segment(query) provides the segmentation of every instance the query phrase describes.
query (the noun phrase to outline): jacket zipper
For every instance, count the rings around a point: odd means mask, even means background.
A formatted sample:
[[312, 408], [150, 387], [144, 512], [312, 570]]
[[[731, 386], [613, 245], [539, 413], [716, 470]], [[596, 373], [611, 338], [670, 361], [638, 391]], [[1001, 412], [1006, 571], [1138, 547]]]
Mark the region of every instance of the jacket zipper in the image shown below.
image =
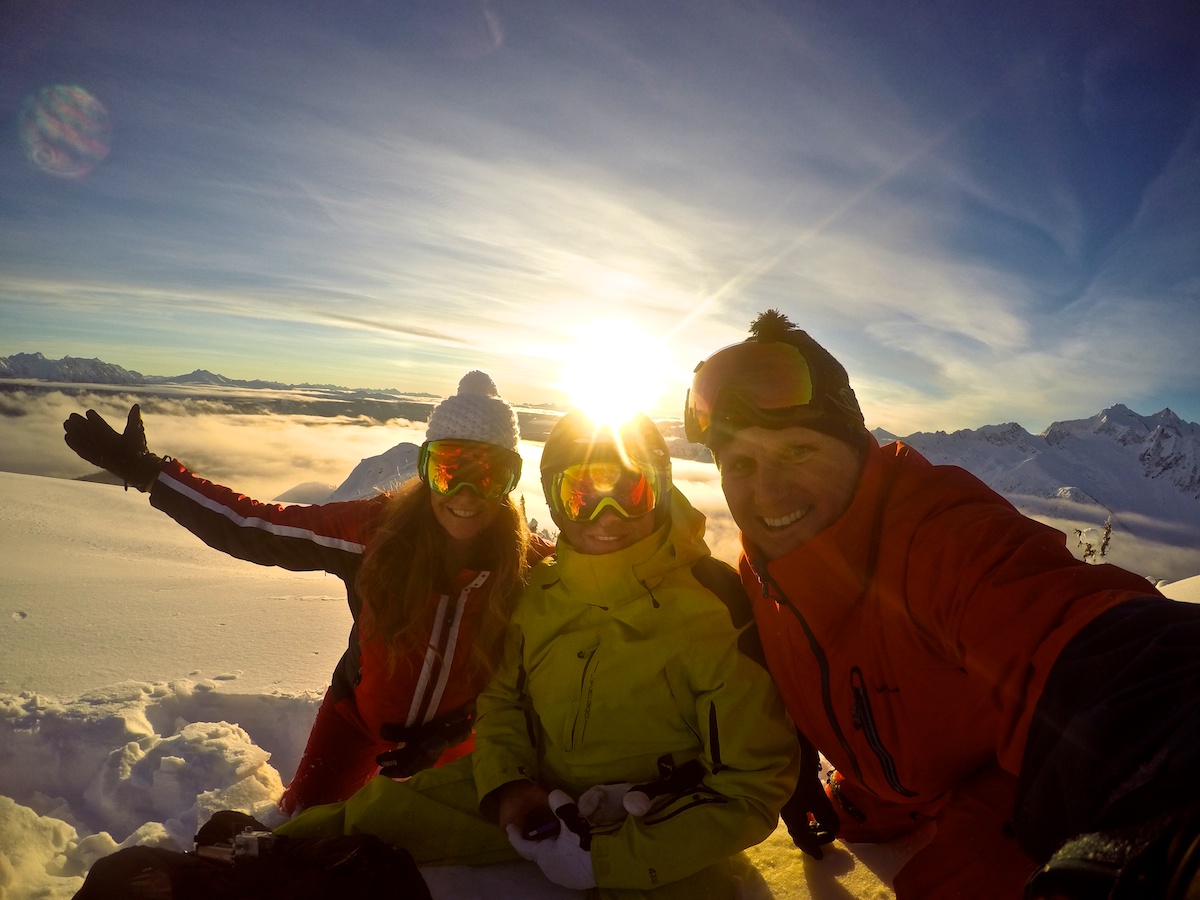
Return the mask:
[[583, 660], [583, 667], [580, 680], [580, 696], [571, 730], [571, 736], [568, 749], [574, 749], [577, 741], [582, 743], [589, 717], [594, 689], [594, 660], [600, 641], [598, 636], [590, 648], [580, 651], [577, 655], [579, 659]]
[[916, 792], [907, 789], [899, 781], [894, 759], [884, 745], [876, 727], [870, 705], [869, 696], [861, 669], [856, 666], [851, 669], [851, 685], [854, 701], [852, 714], [854, 727], [862, 730], [867, 741], [880, 763], [885, 778], [892, 789], [903, 796], [910, 797], [916, 796]]
[[768, 574], [765, 563], [755, 561], [754, 567], [761, 583], [764, 598], [786, 608], [795, 616], [802, 628], [819, 669], [822, 701], [827, 718], [847, 758], [858, 781], [863, 782], [862, 772], [856, 756], [841, 728], [833, 704], [828, 661], [823, 649], [811, 629], [805, 618], [786, 596], [780, 587]]
[[[859, 782], [865, 784], [857, 758], [842, 731], [833, 705], [828, 661], [826, 656], [805, 618], [768, 573], [766, 560], [760, 556], [751, 555], [751, 563], [762, 585], [764, 597], [786, 608], [796, 617], [804, 632], [819, 668], [821, 683], [822, 700], [827, 718]], [[863, 582], [869, 588], [873, 580], [881, 538], [883, 517], [882, 511], [892, 491], [896, 475], [885, 469], [873, 524]], [[880, 743], [875, 753], [882, 752], [890, 763], [891, 757]], [[896, 786], [897, 791], [913, 795], [901, 787]], [[875, 726], [872, 719], [871, 726], [873, 732]]]

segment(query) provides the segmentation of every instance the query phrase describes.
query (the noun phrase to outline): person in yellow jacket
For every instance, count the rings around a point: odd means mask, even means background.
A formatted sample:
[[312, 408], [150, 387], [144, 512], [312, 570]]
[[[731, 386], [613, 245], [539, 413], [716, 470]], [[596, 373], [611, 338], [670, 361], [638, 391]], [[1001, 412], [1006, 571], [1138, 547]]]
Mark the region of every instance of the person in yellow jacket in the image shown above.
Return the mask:
[[523, 856], [536, 862], [551, 881], [570, 888], [596, 889], [600, 896], [734, 897], [737, 890], [736, 854], [769, 836], [796, 784], [799, 752], [795, 733], [764, 665], [748, 603], [733, 568], [712, 558], [703, 540], [704, 519], [671, 484], [669, 454], [655, 425], [643, 415], [615, 431], [571, 411], [548, 437], [542, 459], [542, 485], [560, 533], [556, 557], [537, 567], [513, 614], [505, 662], [478, 699], [475, 751], [461, 761], [402, 782], [378, 777], [345, 803], [312, 808], [277, 830], [286, 836], [372, 833], [409, 850], [420, 864], [494, 862]]

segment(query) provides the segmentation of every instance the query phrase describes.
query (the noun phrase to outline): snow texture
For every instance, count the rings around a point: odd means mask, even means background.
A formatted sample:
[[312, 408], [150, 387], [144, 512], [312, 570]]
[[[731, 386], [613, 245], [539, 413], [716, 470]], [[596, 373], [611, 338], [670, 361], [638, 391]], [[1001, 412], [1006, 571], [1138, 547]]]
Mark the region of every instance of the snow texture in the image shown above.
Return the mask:
[[[0, 532], [4, 590], [0, 624], [0, 900], [72, 898], [94, 860], [119, 848], [139, 844], [190, 849], [196, 830], [215, 810], [234, 807], [271, 821], [284, 783], [291, 777], [350, 623], [340, 581], [328, 576], [261, 568], [214, 552], [150, 507], [143, 495], [113, 486], [0, 472]], [[912, 850], [903, 846], [835, 850], [822, 864], [806, 861], [782, 829], [752, 854], [760, 875], [746, 882], [746, 898], [891, 896], [885, 882]], [[434, 897], [540, 900], [581, 896], [547, 883], [533, 864], [425, 869]]]

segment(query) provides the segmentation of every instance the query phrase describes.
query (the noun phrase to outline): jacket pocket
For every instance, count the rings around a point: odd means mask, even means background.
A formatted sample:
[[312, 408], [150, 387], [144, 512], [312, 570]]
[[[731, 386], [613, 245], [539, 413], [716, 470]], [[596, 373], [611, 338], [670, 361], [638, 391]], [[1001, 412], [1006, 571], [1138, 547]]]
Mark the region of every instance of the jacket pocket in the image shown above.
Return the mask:
[[878, 760], [886, 780], [891, 788], [900, 795], [907, 797], [916, 796], [916, 792], [908, 789], [901, 784], [897, 773], [894, 759], [885, 746], [879, 733], [872, 712], [869, 695], [861, 669], [853, 667], [851, 671], [851, 684], [854, 701], [852, 713], [852, 720], [855, 728], [863, 731], [865, 738]]

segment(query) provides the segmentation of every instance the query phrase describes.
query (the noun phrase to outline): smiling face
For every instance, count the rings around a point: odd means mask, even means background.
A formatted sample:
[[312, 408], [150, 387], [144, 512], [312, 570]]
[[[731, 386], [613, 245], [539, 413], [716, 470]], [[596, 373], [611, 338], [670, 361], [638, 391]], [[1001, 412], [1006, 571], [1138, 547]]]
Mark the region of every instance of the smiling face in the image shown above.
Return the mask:
[[433, 512], [436, 520], [452, 541], [469, 544], [485, 532], [497, 519], [504, 499], [484, 500], [469, 487], [458, 491], [451, 497], [431, 491], [430, 498]]
[[592, 521], [575, 522], [563, 517], [556, 520], [562, 535], [574, 550], [584, 554], [597, 555], [615, 552], [630, 546], [652, 534], [655, 528], [655, 516], [653, 512], [634, 518], [624, 518], [610, 508], [606, 508]]
[[796, 426], [780, 429], [750, 427], [739, 430], [718, 452], [722, 487], [731, 513], [747, 542], [759, 548], [769, 561], [777, 559], [804, 543], [839, 519], [851, 503], [863, 464], [859, 452], [846, 443], [815, 430]]

